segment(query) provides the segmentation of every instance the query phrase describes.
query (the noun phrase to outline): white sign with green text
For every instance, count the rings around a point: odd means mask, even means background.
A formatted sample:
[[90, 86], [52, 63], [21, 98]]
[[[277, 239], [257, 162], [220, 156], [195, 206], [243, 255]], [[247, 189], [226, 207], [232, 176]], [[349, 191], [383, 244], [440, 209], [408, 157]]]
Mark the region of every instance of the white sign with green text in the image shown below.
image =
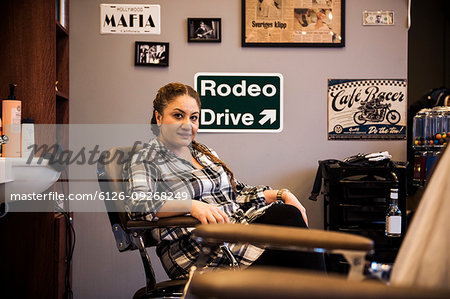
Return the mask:
[[278, 73], [196, 73], [194, 83], [195, 88], [199, 94], [202, 102], [199, 132], [281, 132], [283, 128], [283, 76]]

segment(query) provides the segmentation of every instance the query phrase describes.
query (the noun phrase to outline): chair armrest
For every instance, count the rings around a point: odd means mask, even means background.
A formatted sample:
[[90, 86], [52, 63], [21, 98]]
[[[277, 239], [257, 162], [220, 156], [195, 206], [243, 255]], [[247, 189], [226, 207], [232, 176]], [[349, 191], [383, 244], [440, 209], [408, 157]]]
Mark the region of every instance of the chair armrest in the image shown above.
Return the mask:
[[261, 267], [237, 272], [226, 270], [202, 273], [196, 272], [192, 279], [189, 290], [195, 296], [201, 298], [209, 297], [220, 298], [339, 298], [358, 298], [362, 299], [369, 298], [393, 298], [449, 298], [450, 291], [446, 290], [425, 289], [414, 287], [404, 287], [390, 286], [377, 282], [370, 281], [360, 282], [351, 281], [336, 275], [326, 275], [288, 269], [266, 268]]
[[321, 248], [329, 250], [340, 249], [349, 250], [370, 251], [373, 247], [373, 241], [365, 237], [353, 235], [345, 233], [325, 231], [319, 230], [277, 226], [272, 225], [256, 224], [245, 225], [243, 224], [208, 224], [197, 226], [193, 233], [195, 237], [198, 237], [207, 242], [251, 243], [257, 245], [265, 245], [271, 247], [294, 247]]
[[175, 216], [173, 217], [169, 217], [161, 218], [156, 221], [137, 221], [131, 220], [127, 222], [127, 229], [150, 229], [154, 228], [175, 227], [194, 227], [201, 222], [195, 218], [191, 216]]

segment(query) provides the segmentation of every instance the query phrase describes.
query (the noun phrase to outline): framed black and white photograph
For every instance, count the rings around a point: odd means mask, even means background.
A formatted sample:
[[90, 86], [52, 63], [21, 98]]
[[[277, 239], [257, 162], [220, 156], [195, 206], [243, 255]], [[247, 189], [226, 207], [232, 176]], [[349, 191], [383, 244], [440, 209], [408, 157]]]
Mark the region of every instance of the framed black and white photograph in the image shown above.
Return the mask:
[[137, 41], [135, 44], [135, 65], [140, 66], [160, 66], [165, 67], [169, 66], [169, 43], [157, 42], [145, 42]]
[[188, 42], [221, 42], [221, 18], [188, 18], [187, 24], [188, 30]]

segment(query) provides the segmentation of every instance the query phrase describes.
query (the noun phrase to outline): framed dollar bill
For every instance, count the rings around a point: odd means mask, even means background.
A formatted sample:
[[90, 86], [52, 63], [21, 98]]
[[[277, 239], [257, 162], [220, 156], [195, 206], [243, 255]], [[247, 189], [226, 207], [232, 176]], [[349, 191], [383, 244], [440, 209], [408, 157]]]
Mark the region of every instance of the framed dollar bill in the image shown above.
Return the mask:
[[345, 47], [345, 0], [242, 0], [242, 47]]
[[363, 25], [394, 25], [394, 11], [364, 11], [363, 14]]
[[406, 93], [407, 87], [406, 79], [328, 79], [328, 139], [332, 140], [347, 139], [406, 139], [406, 107], [407, 97]]

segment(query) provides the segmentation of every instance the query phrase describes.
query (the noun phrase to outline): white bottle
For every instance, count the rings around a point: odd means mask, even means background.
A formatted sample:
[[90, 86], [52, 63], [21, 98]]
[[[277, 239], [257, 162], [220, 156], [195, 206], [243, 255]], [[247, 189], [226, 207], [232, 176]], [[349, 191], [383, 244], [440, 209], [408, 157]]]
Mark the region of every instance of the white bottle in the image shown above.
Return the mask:
[[401, 237], [402, 230], [401, 226], [402, 218], [402, 214], [398, 206], [398, 186], [393, 186], [390, 191], [391, 191], [390, 196], [390, 201], [386, 216], [386, 220], [385, 235], [389, 237]]
[[28, 159], [33, 152], [33, 148], [35, 144], [34, 131], [34, 120], [32, 119], [23, 119], [22, 122], [22, 136], [21, 140], [22, 158], [24, 158]]

